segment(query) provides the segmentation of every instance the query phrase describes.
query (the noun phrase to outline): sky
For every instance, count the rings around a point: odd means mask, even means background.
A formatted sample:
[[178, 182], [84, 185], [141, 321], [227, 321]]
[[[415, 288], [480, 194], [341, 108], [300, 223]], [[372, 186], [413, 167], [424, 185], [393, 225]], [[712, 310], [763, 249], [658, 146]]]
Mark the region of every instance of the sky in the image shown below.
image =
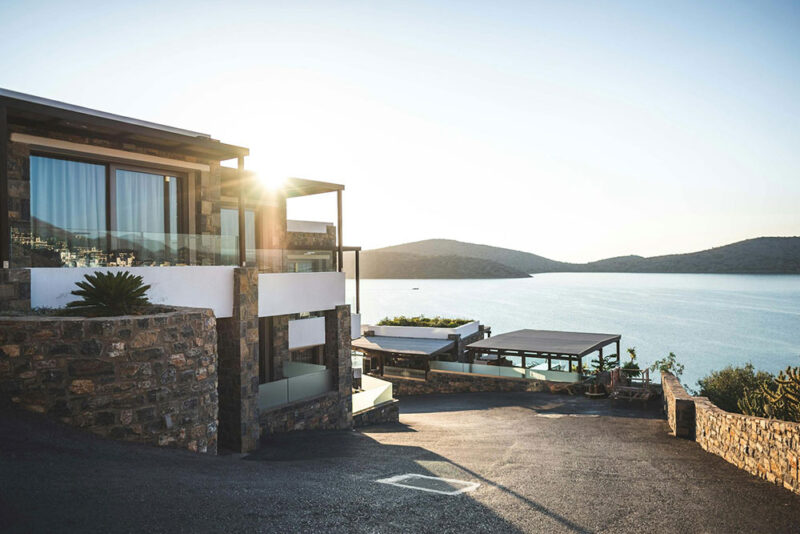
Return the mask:
[[[800, 235], [800, 2], [429, 2], [147, 2], [53, 2], [0, 0], [0, 87], [206, 133], [221, 141], [251, 148], [247, 166], [268, 182], [294, 176], [344, 184], [344, 244], [372, 248], [431, 238], [446, 238], [523, 250], [559, 260], [580, 262], [627, 254], [654, 255], [693, 251], [759, 236]], [[336, 221], [334, 195], [290, 200], [289, 215], [294, 219]]]

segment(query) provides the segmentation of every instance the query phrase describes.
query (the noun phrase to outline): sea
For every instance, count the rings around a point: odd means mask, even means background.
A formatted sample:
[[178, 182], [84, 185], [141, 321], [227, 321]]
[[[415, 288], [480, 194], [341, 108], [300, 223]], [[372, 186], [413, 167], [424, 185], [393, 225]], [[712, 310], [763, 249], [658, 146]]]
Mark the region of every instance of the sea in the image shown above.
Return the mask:
[[[800, 366], [800, 275], [651, 274], [613, 273], [545, 273], [522, 279], [412, 280], [361, 280], [361, 306], [362, 324], [372, 324], [387, 316], [441, 316], [473, 319], [491, 327], [493, 335], [523, 328], [621, 334], [622, 362], [628, 361], [627, 348], [634, 346], [642, 367], [673, 352], [686, 368], [680, 381], [690, 389], [697, 389], [697, 380], [714, 370], [750, 362], [757, 368], [774, 373], [789, 366]], [[355, 306], [354, 280], [347, 280], [347, 302]]]

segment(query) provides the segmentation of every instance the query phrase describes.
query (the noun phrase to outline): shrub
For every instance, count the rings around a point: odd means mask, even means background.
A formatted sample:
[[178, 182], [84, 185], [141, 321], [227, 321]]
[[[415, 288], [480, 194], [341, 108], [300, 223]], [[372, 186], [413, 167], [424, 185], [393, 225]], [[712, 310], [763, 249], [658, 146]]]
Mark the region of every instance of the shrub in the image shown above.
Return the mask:
[[[773, 376], [768, 373], [761, 371], [756, 372], [752, 364], [748, 363], [743, 367], [728, 366], [721, 370], [712, 372], [698, 381], [699, 395], [707, 397], [718, 407], [728, 412], [743, 413], [738, 403], [750, 392], [760, 391], [761, 385], [772, 380]], [[751, 395], [748, 400], [758, 406], [763, 405], [763, 401], [756, 395]]]
[[84, 275], [85, 281], [75, 282], [80, 289], [70, 292], [74, 295], [82, 298], [67, 304], [68, 308], [79, 310], [89, 315], [102, 316], [124, 315], [132, 313], [136, 309], [150, 304], [145, 292], [152, 286], [143, 284], [142, 276], [135, 276], [128, 272], [119, 272], [115, 273], [101, 272]]
[[416, 326], [425, 327], [454, 328], [472, 322], [472, 319], [454, 318], [445, 318], [437, 316], [432, 318], [426, 317], [423, 315], [413, 317], [399, 316], [392, 318], [386, 317], [379, 322], [377, 326]]

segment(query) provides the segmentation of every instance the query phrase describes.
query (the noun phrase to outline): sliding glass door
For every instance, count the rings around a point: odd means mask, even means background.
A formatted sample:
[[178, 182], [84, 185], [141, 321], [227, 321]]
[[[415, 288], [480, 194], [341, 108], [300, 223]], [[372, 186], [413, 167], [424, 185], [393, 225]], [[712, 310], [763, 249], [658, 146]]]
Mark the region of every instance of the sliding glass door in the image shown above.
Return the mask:
[[114, 210], [112, 214], [112, 226], [116, 231], [114, 237], [114, 253], [123, 254], [129, 252], [135, 255], [137, 263], [161, 265], [177, 263], [179, 249], [178, 220], [179, 181], [178, 177], [154, 173], [114, 168], [113, 183]]

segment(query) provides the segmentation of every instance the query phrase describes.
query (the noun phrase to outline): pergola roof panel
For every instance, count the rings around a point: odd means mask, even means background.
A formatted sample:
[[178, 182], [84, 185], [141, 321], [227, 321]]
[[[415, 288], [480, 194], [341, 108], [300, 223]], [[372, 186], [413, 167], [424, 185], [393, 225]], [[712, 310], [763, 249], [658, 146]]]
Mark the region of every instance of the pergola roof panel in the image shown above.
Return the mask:
[[620, 340], [621, 336], [617, 334], [587, 333], [524, 329], [498, 335], [478, 341], [467, 346], [468, 349], [491, 351], [514, 351], [531, 353], [556, 354], [580, 357]]
[[366, 336], [352, 341], [353, 348], [363, 350], [413, 356], [425, 356], [430, 357], [453, 348], [455, 341], [446, 339], [437, 339], [379, 336]]

